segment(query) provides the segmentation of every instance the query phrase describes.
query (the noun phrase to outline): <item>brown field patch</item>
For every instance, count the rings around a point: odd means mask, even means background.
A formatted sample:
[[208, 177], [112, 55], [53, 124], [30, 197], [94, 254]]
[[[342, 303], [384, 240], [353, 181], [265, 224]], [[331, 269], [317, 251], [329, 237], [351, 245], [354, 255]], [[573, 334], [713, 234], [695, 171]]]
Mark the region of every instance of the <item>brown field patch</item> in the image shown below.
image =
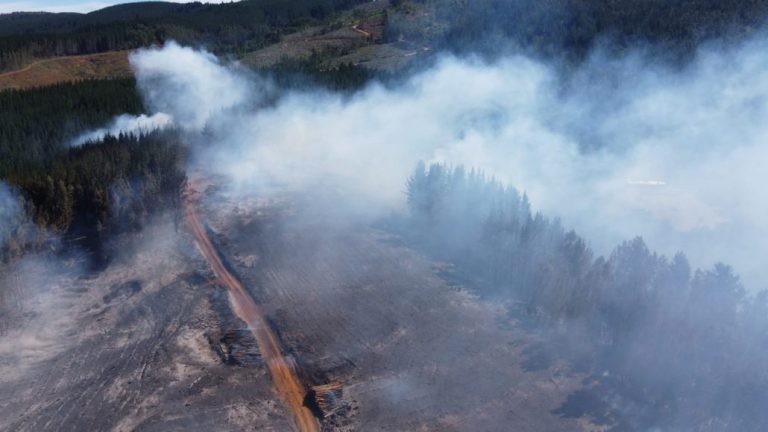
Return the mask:
[[0, 90], [11, 89], [24, 89], [52, 85], [57, 83], [89, 79], [99, 79], [131, 76], [132, 72], [128, 60], [128, 51], [110, 52], [78, 56], [60, 57], [39, 60], [19, 70], [7, 72], [0, 74]]

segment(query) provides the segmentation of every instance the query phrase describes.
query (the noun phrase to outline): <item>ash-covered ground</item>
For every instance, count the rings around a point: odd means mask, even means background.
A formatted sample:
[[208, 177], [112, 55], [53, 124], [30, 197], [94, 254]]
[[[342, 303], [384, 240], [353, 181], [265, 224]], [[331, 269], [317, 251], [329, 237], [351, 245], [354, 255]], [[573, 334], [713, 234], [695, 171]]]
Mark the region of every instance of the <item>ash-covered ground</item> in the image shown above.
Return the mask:
[[[524, 369], [525, 351], [536, 343], [536, 337], [510, 321], [506, 307], [479, 299], [470, 290], [442, 279], [443, 263], [434, 262], [408, 248], [394, 236], [364, 223], [341, 221], [338, 214], [295, 200], [233, 200], [209, 188], [199, 210], [220, 255], [262, 308], [287, 357], [292, 360], [306, 389], [327, 384], [340, 389], [324, 412], [312, 397], [306, 398], [326, 431], [418, 430], [492, 431], [591, 430], [588, 420], [564, 418], [555, 412], [580, 387], [583, 377], [559, 362], [533, 371]], [[0, 343], [0, 430], [20, 431], [143, 430], [293, 430], [292, 417], [274, 389], [251, 332], [233, 315], [225, 288], [220, 287], [187, 232], [167, 222], [119, 240], [121, 252], [106, 270], [96, 273], [77, 272], [75, 263], [59, 265], [43, 275], [30, 275], [22, 261], [4, 272], [3, 282], [38, 286], [18, 298], [15, 316], [6, 315]]]
[[307, 386], [340, 383], [343, 387], [343, 401], [338, 411], [322, 421], [324, 430], [378, 430], [493, 431], [590, 430], [588, 419], [565, 419], [553, 413], [580, 384], [582, 377], [559, 362], [533, 372], [523, 367], [527, 351], [537, 343], [534, 337], [511, 322], [505, 306], [481, 300], [465, 288], [443, 280], [444, 263], [434, 262], [406, 247], [395, 236], [337, 212], [334, 205], [313, 206], [313, 199], [282, 201], [258, 200], [233, 202], [211, 194], [203, 211], [220, 251], [266, 312], [281, 340], [284, 348], [294, 359]]
[[[149, 228], [141, 234], [121, 242], [121, 256], [104, 271], [96, 274], [83, 274], [66, 267], [54, 269], [47, 275], [27, 274], [12, 277], [37, 288], [18, 301], [21, 312], [0, 339], [0, 431], [255, 430], [290, 431], [290, 421], [271, 389], [269, 377], [248, 332], [231, 314], [225, 290], [209, 282], [209, 271], [187, 236], [168, 224]], [[41, 261], [35, 267], [19, 265], [5, 273], [7, 282], [12, 272], [39, 271]]]

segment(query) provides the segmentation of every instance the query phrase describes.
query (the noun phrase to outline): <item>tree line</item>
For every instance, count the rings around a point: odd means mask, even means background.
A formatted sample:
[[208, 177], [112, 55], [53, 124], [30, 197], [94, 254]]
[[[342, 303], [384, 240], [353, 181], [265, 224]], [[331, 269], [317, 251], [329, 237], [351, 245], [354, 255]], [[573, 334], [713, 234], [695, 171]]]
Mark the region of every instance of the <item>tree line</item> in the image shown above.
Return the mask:
[[[14, 224], [10, 223], [3, 226], [9, 233], [6, 239], [5, 260], [16, 256], [48, 239], [39, 236], [39, 232], [27, 223], [31, 220], [36, 228], [68, 237], [82, 239], [81, 245], [100, 255], [103, 245], [112, 234], [139, 229], [151, 217], [161, 211], [175, 211], [179, 209], [180, 188], [187, 177], [183, 168], [186, 152], [175, 131], [157, 131], [146, 134], [121, 134], [117, 136], [107, 136], [101, 141], [69, 149], [65, 154], [23, 172], [15, 172], [4, 180], [16, 189], [23, 211]], [[105, 257], [94, 256], [97, 261]]]
[[411, 216], [406, 235], [432, 255], [456, 264], [461, 274], [470, 275], [483, 294], [523, 304], [528, 314], [564, 333], [566, 355], [592, 373], [595, 386], [574, 395], [561, 410], [572, 415], [588, 414], [599, 417], [612, 410], [615, 416], [609, 420], [616, 430], [699, 430], [709, 424], [720, 424], [723, 430], [764, 430], [768, 425], [768, 413], [763, 409], [768, 401], [768, 374], [764, 366], [768, 360], [768, 291], [749, 296], [732, 269], [723, 263], [706, 270], [693, 270], [682, 252], [670, 258], [651, 252], [640, 237], [620, 244], [607, 258], [595, 257], [585, 241], [573, 231], [564, 229], [559, 221], [532, 212], [527, 197], [478, 171], [438, 164], [427, 166], [421, 162], [407, 182], [408, 205]]
[[100, 247], [114, 233], [136, 228], [155, 212], [175, 208], [179, 185], [185, 175], [181, 166], [185, 153], [176, 135], [170, 132], [136, 136], [130, 135], [107, 137], [101, 142], [71, 148], [70, 143], [83, 131], [105, 126], [114, 116], [125, 113], [136, 114], [145, 111], [133, 79], [112, 79], [68, 83], [27, 90], [11, 90], [0, 92], [0, 180], [10, 187], [20, 211], [10, 212], [3, 225], [0, 261], [19, 256], [29, 249], [47, 246], [51, 232], [67, 238], [82, 238], [81, 243], [92, 250], [96, 259], [101, 259]]

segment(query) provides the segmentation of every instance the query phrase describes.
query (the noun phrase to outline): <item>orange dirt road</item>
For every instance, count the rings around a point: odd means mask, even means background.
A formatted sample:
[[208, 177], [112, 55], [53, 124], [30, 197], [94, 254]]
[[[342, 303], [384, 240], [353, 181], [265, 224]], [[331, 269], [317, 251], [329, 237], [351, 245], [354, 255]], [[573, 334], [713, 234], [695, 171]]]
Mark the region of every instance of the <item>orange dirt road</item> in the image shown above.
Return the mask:
[[319, 432], [318, 422], [310, 410], [303, 405], [305, 390], [296, 374], [293, 362], [289, 361], [283, 356], [277, 339], [267, 323], [260, 309], [253, 299], [240, 282], [225, 267], [201, 223], [196, 211], [196, 197], [198, 193], [188, 183], [184, 192], [186, 221], [194, 236], [201, 252], [212, 268], [216, 276], [228, 289], [230, 302], [236, 315], [242, 320], [248, 324], [256, 339], [260, 353], [267, 364], [273, 380], [274, 386], [292, 413], [298, 430], [302, 432]]
[[370, 32], [360, 29], [359, 30], [359, 25], [353, 25], [352, 28], [355, 31], [359, 33], [365, 35], [363, 36], [370, 37], [372, 34]]

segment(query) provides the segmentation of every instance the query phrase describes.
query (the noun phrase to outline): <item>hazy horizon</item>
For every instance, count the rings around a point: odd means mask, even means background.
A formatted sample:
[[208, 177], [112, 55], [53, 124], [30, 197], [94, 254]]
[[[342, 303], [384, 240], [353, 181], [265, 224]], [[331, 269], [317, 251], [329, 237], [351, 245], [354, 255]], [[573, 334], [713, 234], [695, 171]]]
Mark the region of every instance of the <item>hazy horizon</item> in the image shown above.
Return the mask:
[[[134, 3], [143, 2], [149, 0], [96, 0], [92, 1], [88, 0], [33, 0], [31, 1], [16, 1], [0, 2], [0, 14], [4, 14], [18, 12], [45, 12], [60, 13], [64, 12], [83, 13], [88, 13], [111, 6], [128, 3]], [[180, 3], [191, 3], [194, 1], [180, 0], [160, 0], [165, 2]], [[201, 3], [225, 3], [230, 1], [214, 0], [205, 0]]]

